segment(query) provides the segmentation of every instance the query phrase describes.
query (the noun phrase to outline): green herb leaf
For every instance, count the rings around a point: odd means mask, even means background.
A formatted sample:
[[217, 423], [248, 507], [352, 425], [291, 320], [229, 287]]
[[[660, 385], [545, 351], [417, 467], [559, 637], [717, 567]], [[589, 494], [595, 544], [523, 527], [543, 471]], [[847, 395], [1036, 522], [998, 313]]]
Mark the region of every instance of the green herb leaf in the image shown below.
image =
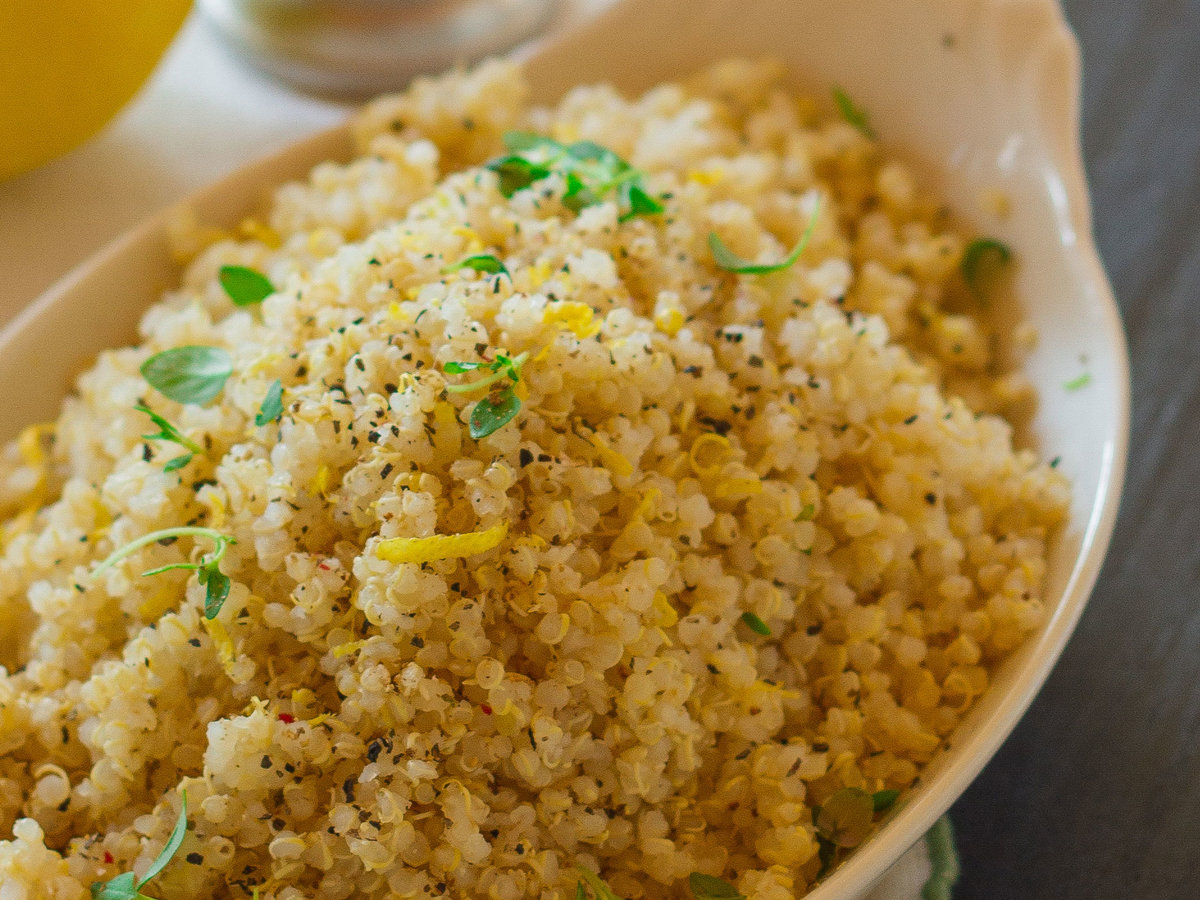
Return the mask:
[[442, 268], [442, 273], [448, 273], [467, 268], [486, 274], [494, 275], [499, 274], [510, 275], [509, 271], [501, 260], [492, 254], [479, 254], [467, 257], [454, 264]]
[[857, 105], [841, 87], [835, 86], [832, 90], [833, 96], [841, 114], [846, 121], [868, 138], [874, 140], [877, 136], [869, 121], [869, 117], [866, 111]]
[[587, 893], [582, 881], [577, 881], [575, 896], [575, 900], [587, 900]]
[[222, 607], [230, 592], [231, 584], [229, 577], [221, 573], [214, 562], [199, 569], [197, 574], [199, 583], [206, 588], [205, 609], [205, 617], [210, 620], [215, 619]]
[[815, 517], [816, 511], [815, 504], [810, 503], [803, 506], [797, 518], [800, 521], [807, 521], [811, 520]]
[[146, 414], [159, 429], [157, 433], [141, 435], [144, 440], [158, 440], [175, 443], [190, 451], [172, 459], [164, 466], [164, 472], [174, 472], [186, 466], [191, 460], [195, 454], [203, 454], [203, 450], [199, 445], [185, 437], [178, 429], [162, 416], [154, 412], [144, 405], [138, 404], [133, 409]]
[[872, 796], [857, 788], [845, 787], [834, 793], [817, 812], [815, 822], [817, 833], [839, 847], [848, 848], [856, 847], [866, 839], [873, 825], [875, 809]]
[[528, 132], [512, 132], [504, 134], [504, 142], [510, 153], [488, 163], [487, 167], [498, 174], [500, 191], [506, 198], [555, 172], [562, 176], [566, 187], [562, 200], [566, 207], [575, 212], [601, 202], [615, 191], [617, 195], [619, 218], [622, 222], [639, 215], [654, 215], [663, 212], [662, 204], [647, 193], [642, 183], [643, 174], [608, 148], [591, 141], [580, 141], [566, 145], [546, 136]]
[[745, 895], [739, 892], [735, 886], [723, 879], [697, 872], [692, 872], [689, 876], [689, 886], [694, 898], [698, 900], [746, 900]]
[[891, 808], [900, 795], [900, 791], [893, 789], [886, 789], [874, 793], [872, 796], [873, 806], [876, 813], [884, 812]]
[[493, 392], [475, 405], [469, 420], [469, 432], [472, 438], [478, 440], [491, 434], [512, 420], [521, 408], [521, 403], [512, 386], [508, 385], [504, 389]]
[[599, 875], [585, 868], [576, 866], [576, 870], [580, 877], [591, 889], [596, 900], [623, 900], [619, 896], [614, 893], [600, 877]]
[[139, 889], [161, 872], [178, 850], [184, 839], [187, 827], [187, 796], [185, 790], [181, 794], [181, 806], [179, 816], [168, 841], [138, 884]]
[[91, 885], [91, 893], [94, 900], [136, 900], [139, 896], [136, 884], [136, 877], [132, 872], [119, 874], [105, 883], [96, 882]]
[[203, 405], [214, 399], [222, 390], [233, 369], [232, 358], [228, 351], [222, 348], [202, 345], [186, 345], [164, 351], [147, 359], [141, 367], [141, 373], [148, 383], [169, 398], [179, 403]]
[[624, 182], [620, 188], [620, 207], [624, 210], [619, 217], [619, 222], [624, 222], [639, 215], [646, 216], [661, 214], [664, 210], [663, 204], [648, 194], [640, 184], [632, 182]]
[[480, 362], [464, 362], [452, 361], [444, 364], [443, 368], [447, 373], [458, 374], [483, 368], [495, 370], [492, 363]]
[[159, 874], [177, 853], [184, 839], [187, 828], [187, 796], [185, 790], [181, 794], [181, 807], [178, 819], [167, 842], [153, 862], [142, 879], [138, 881], [133, 873], [122, 873], [104, 883], [96, 882], [91, 885], [92, 900], [152, 900], [141, 893], [140, 889]]
[[230, 579], [219, 571], [219, 565], [229, 545], [236, 543], [234, 538], [211, 529], [197, 526], [182, 526], [151, 532], [117, 549], [93, 569], [90, 577], [94, 579], [100, 573], [142, 548], [158, 541], [185, 536], [204, 537], [214, 542], [215, 548], [196, 562], [182, 562], [169, 564], [142, 572], [143, 578], [173, 570], [196, 570], [199, 584], [206, 588], [205, 615], [207, 619], [215, 619], [230, 591]]
[[255, 419], [255, 425], [261, 427], [280, 418], [283, 412], [282, 395], [282, 385], [280, 380], [276, 379], [270, 385], [257, 413]]
[[510, 198], [518, 191], [527, 188], [534, 183], [549, 176], [552, 171], [545, 166], [535, 164], [515, 153], [491, 161], [485, 166], [499, 175], [499, 190], [504, 197]]
[[922, 900], [951, 900], [953, 887], [957, 883], [961, 870], [952, 826], [948, 816], [942, 816], [926, 834], [926, 843], [932, 872], [922, 889]]
[[246, 267], [233, 265], [221, 266], [218, 275], [218, 279], [223, 289], [235, 305], [240, 307], [256, 305], [275, 292], [274, 286], [262, 273]]
[[799, 259], [810, 239], [818, 219], [821, 205], [819, 197], [813, 208], [809, 222], [797, 245], [782, 261], [772, 264], [755, 263], [742, 258], [727, 248], [715, 231], [710, 233], [707, 240], [717, 266], [724, 270], [740, 274], [766, 274], [781, 271], [790, 267]]
[[1071, 391], [1076, 391], [1086, 386], [1091, 382], [1092, 378], [1091, 374], [1086, 372], [1068, 381], [1063, 384], [1064, 389]]
[[998, 240], [990, 238], [979, 238], [968, 244], [964, 251], [960, 267], [962, 275], [971, 291], [980, 299], [985, 297], [984, 284], [987, 270], [1007, 265], [1012, 257], [1012, 252], [1008, 246]]
[[771, 630], [761, 618], [752, 612], [747, 611], [741, 614], [741, 620], [746, 626], [759, 635], [768, 636], [771, 634]]
[[177, 471], [185, 467], [193, 458], [194, 454], [190, 453], [186, 453], [175, 457], [170, 460], [164, 465], [163, 470], [166, 474]]

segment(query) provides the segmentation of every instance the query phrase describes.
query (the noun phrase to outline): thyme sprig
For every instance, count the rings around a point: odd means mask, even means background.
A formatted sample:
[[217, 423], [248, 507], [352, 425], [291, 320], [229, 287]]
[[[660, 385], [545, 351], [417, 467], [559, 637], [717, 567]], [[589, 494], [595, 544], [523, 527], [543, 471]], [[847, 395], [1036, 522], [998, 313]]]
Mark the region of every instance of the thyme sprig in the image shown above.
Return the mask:
[[591, 141], [563, 144], [549, 137], [530, 132], [510, 131], [502, 136], [508, 153], [489, 162], [486, 167], [499, 175], [499, 189], [506, 198], [555, 173], [563, 177], [567, 187], [561, 202], [575, 213], [585, 207], [602, 202], [615, 192], [619, 210], [619, 221], [623, 222], [635, 217], [655, 215], [664, 211], [662, 203], [647, 192], [643, 183], [644, 174], [608, 148]]
[[469, 420], [469, 432], [472, 438], [478, 440], [491, 434], [512, 420], [521, 409], [522, 403], [515, 390], [515, 385], [519, 382], [522, 365], [528, 360], [528, 351], [513, 357], [500, 353], [491, 362], [448, 362], [442, 367], [448, 374], [461, 374], [474, 371], [485, 371], [490, 374], [470, 382], [445, 386], [447, 391], [453, 393], [464, 393], [489, 388], [506, 379], [507, 383], [501, 387], [491, 390], [485, 398], [477, 402]]
[[140, 435], [145, 440], [151, 440], [168, 442], [177, 444], [188, 451], [169, 460], [164, 466], [163, 472], [174, 472], [186, 466], [195, 455], [204, 453], [203, 448], [183, 435], [179, 429], [162, 416], [156, 413], [143, 404], [136, 404], [134, 409], [149, 416], [151, 420], [159, 429], [158, 433]]
[[96, 882], [91, 885], [92, 900], [154, 900], [141, 892], [142, 888], [162, 871], [178, 851], [184, 839], [187, 828], [187, 792], [182, 790], [180, 812], [176, 823], [166, 843], [143, 877], [139, 879], [131, 872], [120, 874], [106, 882]]
[[230, 591], [231, 585], [229, 577], [220, 572], [219, 565], [229, 545], [236, 543], [233, 537], [209, 528], [194, 526], [181, 526], [151, 532], [120, 547], [98, 564], [91, 574], [93, 579], [102, 572], [144, 547], [156, 542], [186, 536], [207, 538], [215, 543], [214, 549], [195, 562], [174, 563], [142, 572], [143, 578], [171, 570], [196, 570], [198, 583], [206, 589], [204, 613], [207, 619], [214, 619], [218, 614]]

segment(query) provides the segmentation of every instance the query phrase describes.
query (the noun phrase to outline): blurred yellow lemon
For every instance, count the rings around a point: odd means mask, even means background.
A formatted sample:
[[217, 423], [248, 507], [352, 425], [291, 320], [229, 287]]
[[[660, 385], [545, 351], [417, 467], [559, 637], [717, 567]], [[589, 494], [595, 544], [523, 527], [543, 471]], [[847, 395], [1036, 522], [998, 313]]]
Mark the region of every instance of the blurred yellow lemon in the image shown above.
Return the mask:
[[135, 93], [176, 33], [190, 5], [190, 0], [0, 0], [0, 181], [34, 167], [76, 146], [101, 128]]

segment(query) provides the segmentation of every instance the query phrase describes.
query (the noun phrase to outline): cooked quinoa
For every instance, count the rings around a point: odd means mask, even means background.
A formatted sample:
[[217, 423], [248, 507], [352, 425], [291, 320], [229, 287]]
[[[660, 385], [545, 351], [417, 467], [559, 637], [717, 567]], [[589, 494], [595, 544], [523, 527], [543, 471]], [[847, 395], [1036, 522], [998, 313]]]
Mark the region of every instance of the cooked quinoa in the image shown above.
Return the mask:
[[[995, 667], [1044, 619], [1045, 550], [1068, 505], [1066, 480], [1028, 450], [1014, 450], [1011, 422], [1032, 400], [1007, 336], [989, 323], [958, 269], [969, 238], [907, 168], [823, 104], [795, 97], [771, 64], [725, 63], [685, 85], [665, 84], [632, 101], [605, 86], [576, 88], [554, 108], [529, 108], [520, 71], [496, 61], [373, 103], [353, 123], [360, 155], [277, 190], [265, 215], [227, 233], [186, 229], [183, 282], [143, 316], [139, 345], [101, 353], [52, 424], [28, 429], [0, 458], [0, 899], [88, 897], [91, 883], [149, 869], [189, 798], [185, 843], [146, 891], [159, 898], [574, 898], [582, 866], [626, 898], [687, 897], [690, 872], [722, 876], [753, 900], [788, 900], [810, 889], [823, 866], [814, 811], [841, 789], [909, 789], [988, 684]], [[612, 199], [568, 209], [558, 173], [506, 198], [488, 168], [507, 128], [602, 144], [633, 164], [664, 211], [620, 220]], [[234, 370], [215, 402], [181, 405], [150, 388], [138, 369], [152, 354], [191, 343], [227, 348]], [[232, 587], [215, 620], [204, 618], [205, 589], [191, 570], [140, 573], [210, 552], [205, 538], [167, 538], [95, 573], [99, 560], [151, 531], [198, 524], [233, 539], [220, 564]], [[467, 423], [486, 390], [446, 390], [479, 375], [446, 367], [522, 354], [516, 419], [476, 441]], [[715, 266], [709, 232], [742, 257], [763, 262], [784, 258], [813, 221], [812, 237], [796, 265], [772, 274], [733, 274]], [[260, 306], [235, 307], [216, 278], [223, 265], [252, 267], [278, 287]], [[163, 471], [180, 448], [154, 439], [143, 402], [202, 449], [178, 469]], [[470, 254], [494, 254], [510, 274], [445, 269]], [[282, 417], [258, 427], [254, 420], [274, 380], [282, 382]]]

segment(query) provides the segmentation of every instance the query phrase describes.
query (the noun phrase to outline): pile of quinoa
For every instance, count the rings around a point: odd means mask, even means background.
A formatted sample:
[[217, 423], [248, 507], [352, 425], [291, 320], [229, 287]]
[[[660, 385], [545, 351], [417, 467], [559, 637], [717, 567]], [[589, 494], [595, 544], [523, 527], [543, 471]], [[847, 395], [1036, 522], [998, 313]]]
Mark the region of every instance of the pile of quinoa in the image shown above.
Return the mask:
[[[89, 885], [150, 867], [189, 800], [184, 845], [145, 890], [160, 898], [574, 898], [580, 867], [598, 873], [620, 898], [687, 898], [690, 872], [721, 876], [753, 900], [790, 900], [812, 887], [823, 867], [814, 810], [842, 788], [906, 791], [949, 739], [1000, 663], [1042, 621], [1046, 545], [1065, 516], [1069, 488], [1059, 472], [1013, 444], [1011, 423], [1033, 399], [1009, 345], [959, 271], [968, 236], [911, 172], [831, 108], [794, 95], [775, 65], [732, 62], [629, 101], [605, 85], [574, 89], [555, 108], [530, 108], [519, 69], [493, 61], [370, 104], [353, 122], [360, 155], [277, 190], [266, 213], [228, 232], [181, 227], [182, 283], [143, 315], [138, 345], [106, 352], [82, 375], [56, 421], [29, 429], [0, 454], [0, 899], [89, 897]], [[600, 143], [635, 165], [664, 212], [620, 220], [613, 198], [571, 210], [558, 174], [505, 198], [488, 168], [509, 128]], [[177, 404], [151, 388], [138, 369], [153, 354], [189, 343], [227, 348], [235, 371], [210, 404]], [[485, 392], [445, 390], [471, 376], [446, 372], [447, 362], [490, 363], [497, 355], [529, 353], [514, 389], [522, 407], [513, 421], [476, 440], [466, 424]], [[205, 589], [190, 570], [140, 573], [211, 551], [202, 537], [157, 541], [98, 573], [99, 560], [150, 531], [198, 524], [233, 538], [220, 565], [232, 587], [215, 620], [204, 618]], [[745, 259], [780, 260], [814, 222], [798, 263], [774, 274], [734, 274], [715, 265], [709, 232]], [[277, 289], [260, 306], [235, 307], [216, 278], [227, 264], [261, 271]], [[152, 439], [143, 402], [203, 449], [180, 469], [163, 471], [179, 448]], [[497, 256], [510, 274], [445, 269], [472, 253]], [[282, 384], [282, 416], [261, 426], [254, 419], [273, 381]]]

